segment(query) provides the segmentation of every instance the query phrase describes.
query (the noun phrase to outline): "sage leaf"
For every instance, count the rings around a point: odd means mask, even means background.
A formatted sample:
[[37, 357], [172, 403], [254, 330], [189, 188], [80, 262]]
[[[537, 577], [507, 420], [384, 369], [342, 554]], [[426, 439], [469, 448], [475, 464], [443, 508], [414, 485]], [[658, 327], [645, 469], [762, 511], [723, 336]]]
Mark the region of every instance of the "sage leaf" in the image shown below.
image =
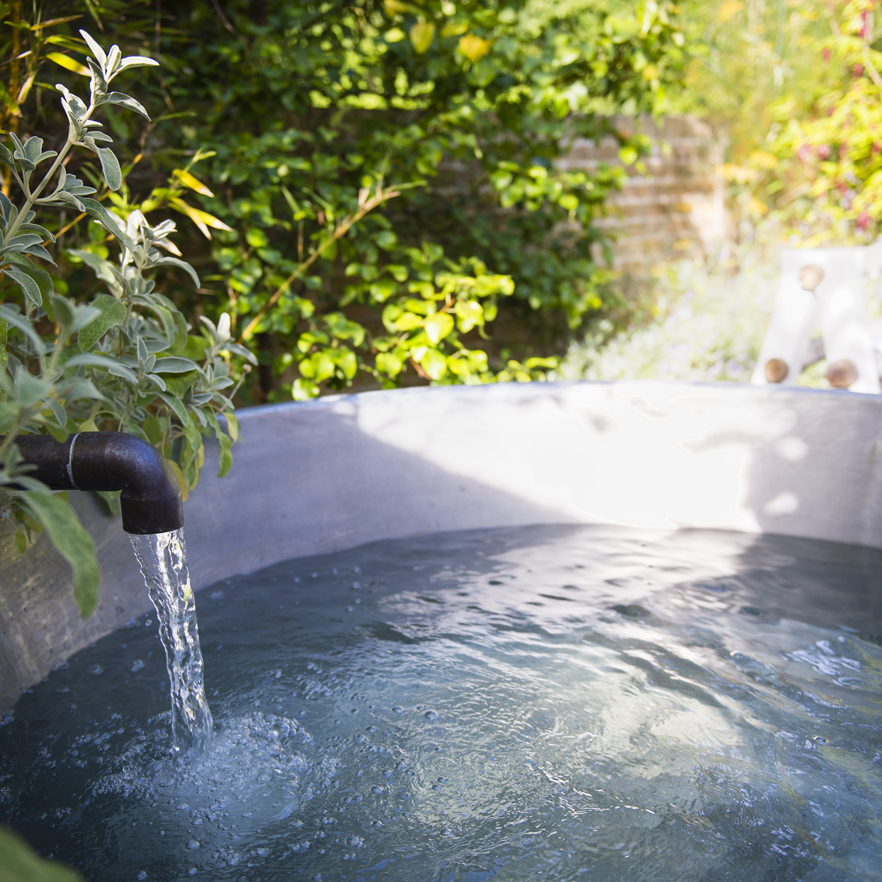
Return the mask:
[[31, 491], [27, 496], [19, 496], [18, 501], [29, 509], [45, 527], [54, 546], [70, 564], [73, 570], [74, 596], [82, 618], [87, 617], [93, 612], [97, 603], [101, 577], [93, 539], [83, 527], [67, 500], [64, 496]]
[[28, 275], [20, 270], [10, 267], [0, 270], [0, 271], [18, 284], [24, 292], [37, 307], [42, 306], [42, 295], [38, 284]]
[[157, 372], [166, 373], [185, 373], [199, 368], [196, 363], [187, 358], [176, 356], [170, 356], [157, 359], [153, 369]]
[[80, 350], [84, 352], [89, 350], [111, 328], [122, 323], [126, 316], [126, 305], [110, 296], [101, 294], [94, 299], [91, 305], [99, 311], [97, 317], [78, 332], [78, 345]]
[[101, 103], [108, 103], [122, 106], [139, 114], [148, 120], [151, 120], [145, 108], [135, 99], [121, 92], [111, 92], [104, 96]]
[[101, 148], [96, 148], [101, 163], [103, 175], [108, 186], [112, 191], [118, 191], [122, 184], [122, 175], [119, 163], [113, 151], [109, 148]]

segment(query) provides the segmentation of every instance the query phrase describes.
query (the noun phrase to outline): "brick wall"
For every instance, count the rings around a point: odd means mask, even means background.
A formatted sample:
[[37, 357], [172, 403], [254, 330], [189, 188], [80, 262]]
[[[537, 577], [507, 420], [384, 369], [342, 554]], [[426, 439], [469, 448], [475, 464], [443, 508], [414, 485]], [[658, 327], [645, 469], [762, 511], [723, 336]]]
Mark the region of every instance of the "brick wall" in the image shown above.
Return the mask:
[[[624, 190], [609, 201], [607, 214], [598, 224], [616, 236], [613, 251], [616, 269], [636, 275], [646, 272], [653, 264], [677, 256], [714, 253], [732, 232], [731, 219], [725, 204], [725, 184], [714, 168], [723, 162], [724, 141], [706, 123], [690, 117], [678, 116], [655, 122], [649, 117], [615, 119], [616, 128], [629, 134], [636, 130], [650, 137], [653, 143], [651, 154], [645, 160], [646, 174], [639, 173], [633, 167], [626, 169], [628, 176]], [[615, 140], [605, 139], [599, 143], [579, 138], [574, 144], [568, 156], [559, 162], [560, 168], [589, 170], [601, 163], [620, 165]]]

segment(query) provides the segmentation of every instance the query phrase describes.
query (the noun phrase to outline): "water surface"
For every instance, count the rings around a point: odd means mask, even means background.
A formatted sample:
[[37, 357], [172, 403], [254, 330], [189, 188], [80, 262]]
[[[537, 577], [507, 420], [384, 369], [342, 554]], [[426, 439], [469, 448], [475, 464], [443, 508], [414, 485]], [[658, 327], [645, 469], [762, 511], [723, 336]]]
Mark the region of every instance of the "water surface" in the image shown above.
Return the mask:
[[198, 596], [206, 686], [215, 717], [215, 735], [202, 753], [173, 758], [166, 668], [153, 623], [144, 620], [84, 651], [22, 698], [0, 730], [0, 822], [16, 828], [41, 850], [73, 863], [91, 880], [367, 880], [653, 880], [846, 880], [878, 878], [882, 851], [882, 553], [814, 541], [711, 532], [644, 532], [605, 527], [546, 526], [448, 534], [373, 544], [341, 554], [299, 559], [215, 585]]

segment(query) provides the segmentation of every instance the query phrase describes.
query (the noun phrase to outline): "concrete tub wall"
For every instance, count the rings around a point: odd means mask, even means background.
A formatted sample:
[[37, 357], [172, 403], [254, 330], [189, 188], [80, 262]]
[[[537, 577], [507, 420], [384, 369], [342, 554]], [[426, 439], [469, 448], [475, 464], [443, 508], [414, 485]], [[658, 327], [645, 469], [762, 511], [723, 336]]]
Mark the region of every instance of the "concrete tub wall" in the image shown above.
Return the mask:
[[[234, 466], [227, 479], [214, 478], [209, 458], [202, 482], [185, 505], [186, 535], [195, 589], [231, 574], [250, 571], [290, 557], [339, 550], [377, 539], [469, 528], [537, 523], [614, 523], [662, 529], [693, 527], [779, 533], [882, 547], [882, 398], [844, 392], [669, 383], [623, 382], [432, 388], [345, 396], [240, 411], [243, 441], [234, 448]], [[20, 693], [69, 655], [150, 607], [126, 535], [87, 496], [75, 502], [98, 545], [104, 578], [98, 611], [87, 621], [80, 620], [71, 596], [69, 571], [44, 539], [23, 558], [11, 549], [11, 527], [0, 528], [0, 708], [10, 707]]]

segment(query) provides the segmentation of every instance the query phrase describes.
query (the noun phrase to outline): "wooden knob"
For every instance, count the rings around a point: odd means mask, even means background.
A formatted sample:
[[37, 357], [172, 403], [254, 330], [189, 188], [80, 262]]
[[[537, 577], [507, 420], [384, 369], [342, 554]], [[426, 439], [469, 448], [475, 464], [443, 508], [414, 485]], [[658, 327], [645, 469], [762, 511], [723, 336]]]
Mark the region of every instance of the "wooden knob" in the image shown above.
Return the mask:
[[840, 359], [829, 364], [826, 374], [827, 379], [831, 386], [838, 388], [849, 388], [858, 378], [858, 371], [852, 362], [847, 359]]
[[788, 376], [789, 370], [787, 363], [783, 359], [777, 358], [772, 358], [767, 361], [764, 367], [764, 372], [767, 382], [772, 383], [781, 383]]
[[821, 266], [814, 264], [807, 264], [800, 269], [799, 276], [799, 281], [803, 289], [813, 293], [824, 278], [824, 271]]

